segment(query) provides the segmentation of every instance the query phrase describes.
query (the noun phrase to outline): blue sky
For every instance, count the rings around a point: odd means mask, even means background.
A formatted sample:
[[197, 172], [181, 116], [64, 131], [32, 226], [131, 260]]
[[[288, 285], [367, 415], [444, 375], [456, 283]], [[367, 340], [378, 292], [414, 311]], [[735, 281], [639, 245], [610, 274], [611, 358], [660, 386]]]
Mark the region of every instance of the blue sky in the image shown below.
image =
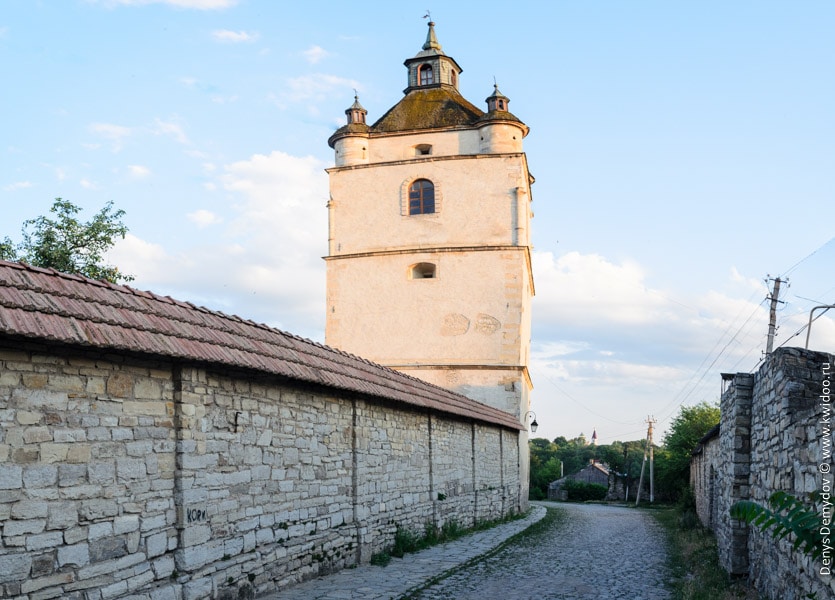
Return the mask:
[[[601, 443], [644, 437], [646, 416], [654, 415], [662, 432], [681, 405], [718, 399], [721, 373], [755, 369], [767, 342], [766, 277], [789, 276], [791, 287], [782, 289], [777, 344], [803, 345], [809, 308], [835, 301], [835, 110], [835, 2], [701, 1], [557, 2], [447, 3], [430, 10], [443, 50], [462, 66], [461, 91], [479, 107], [497, 81], [515, 114], [532, 128], [524, 144], [533, 176], [535, 297], [533, 316], [532, 400], [543, 437], [599, 434]], [[131, 234], [111, 254], [112, 261], [137, 278], [132, 285], [262, 322], [317, 340], [323, 340], [327, 175], [333, 157], [326, 138], [342, 124], [356, 88], [372, 122], [398, 101], [407, 82], [403, 61], [417, 53], [425, 38], [424, 2], [283, 3], [261, 0], [52, 0], [4, 3], [0, 16], [0, 109], [3, 115], [0, 131], [0, 235], [18, 240], [21, 221], [44, 214], [59, 195], [85, 208], [87, 218], [110, 200], [125, 211]], [[811, 347], [831, 351], [835, 345], [835, 322], [827, 315], [814, 323]]]

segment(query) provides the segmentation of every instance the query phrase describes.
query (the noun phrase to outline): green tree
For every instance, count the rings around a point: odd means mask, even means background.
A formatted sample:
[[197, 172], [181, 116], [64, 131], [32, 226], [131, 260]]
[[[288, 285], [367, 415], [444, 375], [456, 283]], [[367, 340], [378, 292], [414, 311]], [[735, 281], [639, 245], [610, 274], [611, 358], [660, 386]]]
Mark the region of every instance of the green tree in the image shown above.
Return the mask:
[[699, 440], [720, 421], [720, 408], [715, 404], [703, 402], [690, 407], [682, 406], [663, 440], [663, 448], [656, 451], [656, 481], [659, 495], [672, 500], [678, 500], [689, 485], [691, 455]]
[[24, 262], [37, 267], [50, 268], [63, 272], [81, 275], [114, 283], [133, 280], [132, 276], [121, 273], [117, 267], [104, 263], [104, 255], [115, 243], [117, 237], [124, 239], [128, 229], [121, 220], [125, 213], [122, 209], [113, 211], [113, 202], [108, 202], [88, 223], [80, 222], [76, 216], [82, 209], [66, 200], [57, 197], [49, 211], [55, 215], [54, 219], [44, 216], [25, 221], [22, 228], [23, 241], [16, 245], [7, 236], [0, 244], [0, 259]]
[[529, 439], [530, 459], [529, 498], [535, 500], [541, 500], [546, 498], [549, 484], [560, 477], [560, 462], [556, 454], [556, 445], [543, 438]]

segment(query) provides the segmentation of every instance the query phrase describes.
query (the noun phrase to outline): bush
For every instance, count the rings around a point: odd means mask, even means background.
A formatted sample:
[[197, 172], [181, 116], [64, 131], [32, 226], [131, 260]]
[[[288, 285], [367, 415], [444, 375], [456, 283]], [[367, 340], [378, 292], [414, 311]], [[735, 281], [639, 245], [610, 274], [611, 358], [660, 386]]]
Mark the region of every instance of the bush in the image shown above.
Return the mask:
[[590, 483], [580, 482], [569, 479], [563, 483], [562, 489], [567, 492], [567, 501], [573, 501], [580, 502], [592, 500], [604, 500], [607, 494], [608, 490], [607, 486]]

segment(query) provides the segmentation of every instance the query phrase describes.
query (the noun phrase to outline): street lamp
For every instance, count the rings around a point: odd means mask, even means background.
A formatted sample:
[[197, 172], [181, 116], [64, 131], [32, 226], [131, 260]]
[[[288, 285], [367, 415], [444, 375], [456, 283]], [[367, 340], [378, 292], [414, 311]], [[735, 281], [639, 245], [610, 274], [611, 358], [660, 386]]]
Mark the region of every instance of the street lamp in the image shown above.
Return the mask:
[[534, 411], [527, 411], [523, 419], [524, 422], [527, 423], [528, 415], [532, 415], [533, 418], [530, 424], [530, 430], [533, 434], [537, 431], [538, 425]]

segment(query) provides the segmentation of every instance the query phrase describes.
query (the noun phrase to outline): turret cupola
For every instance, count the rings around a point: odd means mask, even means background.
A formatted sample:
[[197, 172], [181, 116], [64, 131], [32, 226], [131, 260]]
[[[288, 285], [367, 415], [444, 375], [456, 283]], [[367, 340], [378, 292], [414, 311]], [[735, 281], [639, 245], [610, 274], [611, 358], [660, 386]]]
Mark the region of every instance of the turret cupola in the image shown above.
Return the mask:
[[494, 93], [486, 99], [488, 107], [488, 112], [501, 111], [509, 111], [508, 105], [510, 100], [499, 91], [497, 84], [494, 84]]
[[347, 116], [347, 125], [356, 124], [366, 124], [366, 119], [367, 111], [359, 102], [357, 93], [355, 93], [354, 102], [345, 112]]
[[417, 89], [447, 85], [451, 86], [457, 90], [459, 76], [462, 70], [455, 60], [445, 55], [440, 44], [437, 39], [434, 28], [435, 23], [430, 20], [428, 24], [428, 30], [426, 40], [421, 50], [415, 57], [408, 59], [404, 63], [408, 70], [408, 86], [404, 93]]
[[341, 166], [366, 163], [368, 159], [368, 139], [370, 128], [366, 122], [367, 110], [361, 105], [355, 92], [354, 102], [345, 112], [347, 119], [347, 124], [341, 127], [329, 138], [328, 143], [335, 151], [335, 161], [337, 166]]

